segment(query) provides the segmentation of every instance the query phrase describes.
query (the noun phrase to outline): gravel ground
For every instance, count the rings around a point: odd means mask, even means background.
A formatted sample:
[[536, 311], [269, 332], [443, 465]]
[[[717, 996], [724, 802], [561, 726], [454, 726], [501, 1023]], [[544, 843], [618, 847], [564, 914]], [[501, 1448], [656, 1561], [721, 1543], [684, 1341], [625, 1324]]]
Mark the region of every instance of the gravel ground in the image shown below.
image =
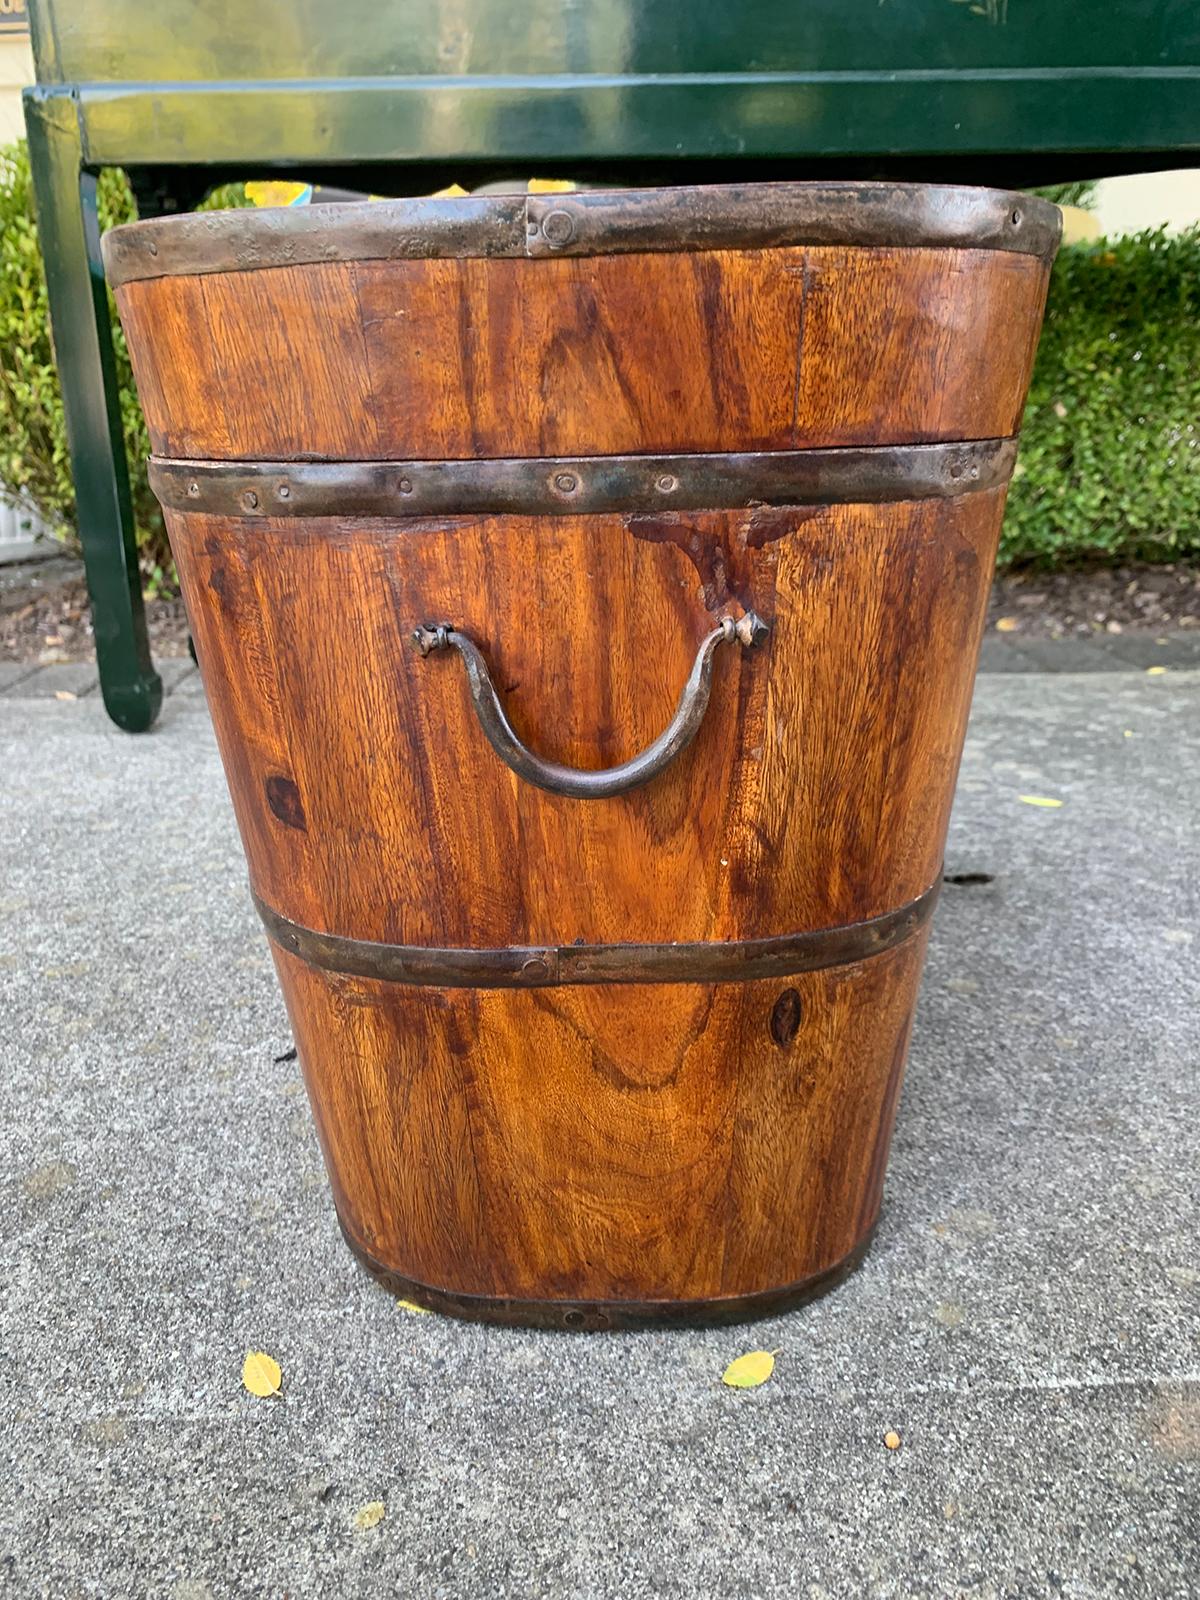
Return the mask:
[[[106, 723], [97, 695], [79, 701], [0, 695], [0, 1140], [0, 1585], [6, 1595], [130, 1597], [645, 1597], [1195, 1597], [1200, 1566], [1200, 1269], [1195, 1092], [1198, 1041], [1195, 789], [1200, 776], [1199, 674], [1133, 671], [1082, 676], [998, 675], [980, 681], [939, 911], [892, 1156], [885, 1217], [866, 1265], [825, 1301], [747, 1330], [583, 1336], [484, 1329], [405, 1312], [356, 1268], [339, 1239], [283, 1010], [256, 921], [197, 679], [180, 678], [156, 733], [131, 739]], [[760, 1345], [780, 1354], [764, 1388], [737, 1393], [718, 1382], [730, 1357]], [[285, 1399], [257, 1400], [239, 1382], [244, 1353], [261, 1347], [282, 1363]], [[1058, 809], [1023, 804], [1023, 793], [1062, 800]]]
[[1053, 573], [1007, 572], [996, 575], [989, 608], [989, 629], [1036, 638], [1088, 637], [1096, 634], [1161, 633], [1200, 627], [1200, 564], [1181, 563], [1097, 568]]

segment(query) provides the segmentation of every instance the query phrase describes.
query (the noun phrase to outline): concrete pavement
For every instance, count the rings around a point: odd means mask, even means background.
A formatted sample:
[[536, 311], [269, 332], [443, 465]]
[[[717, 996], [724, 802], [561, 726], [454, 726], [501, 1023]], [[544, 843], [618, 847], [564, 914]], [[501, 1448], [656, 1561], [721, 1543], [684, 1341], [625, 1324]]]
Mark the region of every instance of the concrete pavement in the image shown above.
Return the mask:
[[[255, 918], [198, 680], [184, 672], [154, 734], [132, 739], [108, 726], [94, 692], [71, 702], [0, 683], [0, 1589], [13, 1596], [418, 1596], [424, 1597], [863, 1596], [1194, 1597], [1200, 1569], [1200, 1303], [1196, 857], [1200, 674], [1131, 669], [1071, 675], [1001, 671], [980, 681], [948, 853], [948, 884], [938, 911], [877, 1242], [863, 1269], [827, 1300], [751, 1329], [588, 1336], [507, 1332], [406, 1313], [358, 1270], [340, 1242], [275, 980]], [[723, 1389], [718, 1377], [730, 1357], [756, 1346], [780, 1350], [774, 1378], [754, 1393]], [[252, 1347], [271, 1351], [284, 1368], [285, 1400], [257, 1401], [240, 1388], [241, 1358]], [[386, 1513], [369, 1529], [357, 1514], [379, 1500]], [[1063, 800], [1059, 809], [1028, 806], [1023, 793]]]

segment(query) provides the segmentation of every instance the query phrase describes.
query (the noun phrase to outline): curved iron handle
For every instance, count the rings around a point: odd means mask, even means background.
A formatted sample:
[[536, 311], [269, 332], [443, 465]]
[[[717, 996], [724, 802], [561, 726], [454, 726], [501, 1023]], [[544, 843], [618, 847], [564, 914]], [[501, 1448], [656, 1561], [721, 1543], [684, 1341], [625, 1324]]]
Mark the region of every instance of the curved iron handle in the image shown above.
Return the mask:
[[752, 610], [738, 619], [726, 618], [702, 641], [669, 725], [649, 746], [623, 764], [600, 770], [577, 769], [541, 758], [522, 743], [508, 720], [490, 676], [485, 658], [472, 640], [449, 624], [426, 624], [415, 629], [411, 639], [423, 658], [434, 650], [456, 648], [465, 662], [471, 696], [480, 726], [496, 753], [518, 776], [547, 791], [572, 798], [603, 798], [625, 793], [653, 778], [691, 743], [699, 729], [710, 698], [714, 653], [722, 642], [735, 640], [749, 649], [764, 640], [770, 629]]

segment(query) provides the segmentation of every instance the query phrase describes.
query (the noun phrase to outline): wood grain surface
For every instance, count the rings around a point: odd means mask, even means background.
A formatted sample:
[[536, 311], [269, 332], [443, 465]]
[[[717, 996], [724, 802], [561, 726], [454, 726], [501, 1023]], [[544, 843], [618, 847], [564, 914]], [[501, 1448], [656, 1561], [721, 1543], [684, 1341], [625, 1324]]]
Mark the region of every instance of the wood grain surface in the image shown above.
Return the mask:
[[[435, 946], [750, 938], [858, 921], [909, 901], [937, 880], [1004, 491], [947, 500], [657, 518], [481, 518], [446, 524], [237, 523], [173, 513], [170, 527], [255, 890], [295, 922], [351, 937]], [[836, 1266], [873, 1225], [924, 945], [920, 938], [870, 962], [776, 982], [491, 992], [419, 989], [318, 972], [275, 952], [345, 1227], [370, 1254], [407, 1278], [464, 1293], [538, 1299], [708, 1299], [788, 1284]], [[721, 656], [709, 714], [694, 745], [646, 789], [603, 801], [564, 800], [518, 781], [481, 736], [456, 657], [422, 659], [407, 642], [417, 620], [450, 616], [485, 647], [518, 732], [541, 752], [588, 767], [624, 759], [668, 719], [697, 643], [715, 616], [752, 603], [772, 624], [765, 648]], [[803, 1020], [787, 1050], [773, 1041], [769, 1019], [787, 990], [799, 992]]]
[[[874, 1224], [924, 947], [920, 938], [869, 962], [780, 982], [509, 991], [429, 990], [319, 974], [279, 951], [276, 958], [343, 1225], [370, 1253], [404, 1276], [455, 1292], [533, 1299], [708, 1299], [797, 1282], [843, 1259]], [[771, 1035], [771, 1012], [789, 988], [798, 994], [802, 1021], [784, 1047]]]
[[1017, 430], [1048, 277], [1040, 259], [998, 251], [789, 249], [540, 260], [450, 260], [347, 263], [135, 281], [116, 291], [154, 450], [164, 456], [236, 459], [401, 459], [673, 451], [726, 451], [1007, 436]]
[[[256, 893], [290, 920], [328, 932], [395, 943], [464, 946], [757, 938], [863, 920], [917, 898], [937, 877], [966, 718], [1004, 492], [987, 491], [950, 500], [651, 518], [481, 518], [452, 525], [280, 521], [237, 524], [171, 512], [170, 532]], [[518, 781], [481, 734], [457, 655], [420, 658], [408, 638], [428, 618], [452, 620], [484, 649], [518, 734], [540, 753], [577, 766], [601, 767], [629, 758], [667, 724], [699, 643], [717, 616], [751, 604], [772, 626], [765, 646], [718, 653], [712, 699], [696, 742], [649, 786], [609, 800], [566, 800]]]

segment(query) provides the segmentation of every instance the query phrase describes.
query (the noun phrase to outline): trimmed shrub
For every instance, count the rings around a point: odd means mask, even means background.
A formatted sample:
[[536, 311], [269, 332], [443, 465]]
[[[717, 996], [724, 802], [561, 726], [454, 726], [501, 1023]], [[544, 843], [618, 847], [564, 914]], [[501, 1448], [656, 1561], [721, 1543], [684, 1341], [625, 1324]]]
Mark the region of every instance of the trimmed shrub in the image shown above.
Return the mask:
[[[69, 531], [75, 524], [75, 494], [70, 471], [62, 397], [53, 353], [45, 276], [36, 232], [32, 184], [26, 146], [24, 141], [0, 149], [0, 485], [24, 496], [48, 523]], [[174, 574], [161, 513], [147, 481], [148, 436], [135, 391], [126, 344], [110, 299], [122, 422], [130, 472], [131, 494], [144, 581], [150, 593], [174, 589]], [[102, 230], [137, 219], [133, 197], [124, 173], [107, 169], [99, 178], [99, 215]], [[246, 204], [238, 184], [214, 192], [205, 203], [206, 208]]]
[[1045, 324], [1024, 421], [1017, 472], [1009, 498], [1001, 549], [1004, 562], [1059, 566], [1093, 561], [1170, 560], [1200, 551], [1200, 231], [1168, 236], [1161, 231], [1063, 248], [1053, 272]]
[[[24, 142], [0, 149], [0, 483], [25, 495], [47, 522], [67, 529], [74, 525], [75, 499], [69, 464], [61, 391], [54, 359], [45, 278], [36, 232], [32, 186], [26, 147]], [[114, 313], [114, 345], [120, 385], [122, 423], [130, 465], [133, 506], [145, 574], [153, 589], [169, 569], [169, 556], [160, 511], [146, 481], [147, 432], [134, 390], [127, 349]], [[103, 229], [136, 219], [133, 199], [123, 172], [105, 171], [99, 179], [100, 222]]]
[[1036, 188], [1032, 192], [1055, 203], [1061, 207], [1072, 206], [1087, 210], [1094, 210], [1098, 180], [1088, 179]]

